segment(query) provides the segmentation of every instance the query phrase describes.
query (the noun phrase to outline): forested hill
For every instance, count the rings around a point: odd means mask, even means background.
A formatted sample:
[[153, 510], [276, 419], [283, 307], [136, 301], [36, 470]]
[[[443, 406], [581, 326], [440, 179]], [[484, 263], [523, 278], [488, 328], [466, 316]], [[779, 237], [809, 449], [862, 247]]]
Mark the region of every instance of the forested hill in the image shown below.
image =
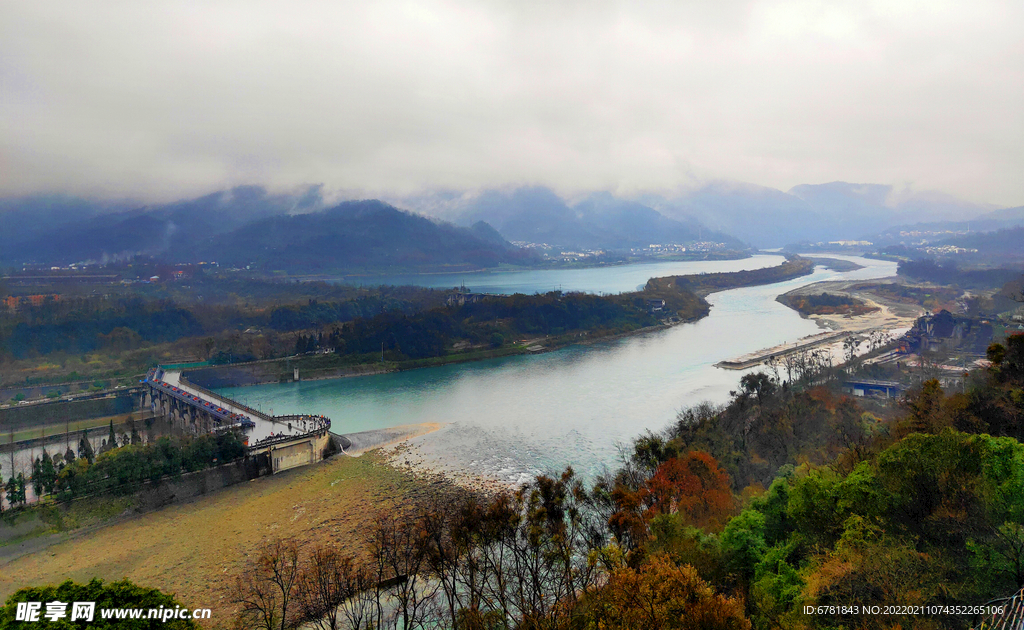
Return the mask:
[[57, 265], [127, 259], [142, 255], [167, 263], [193, 263], [213, 260], [224, 266], [242, 267], [254, 264], [261, 270], [299, 273], [423, 271], [479, 269], [505, 262], [518, 263], [532, 261], [533, 255], [514, 248], [488, 224], [480, 222], [468, 228], [460, 228], [408, 213], [376, 200], [350, 201], [325, 210], [317, 186], [291, 194], [273, 195], [258, 187], [242, 187], [166, 205], [129, 209], [74, 199], [27, 198], [19, 200], [0, 200], [0, 231], [6, 238], [0, 253], [1, 265]]
[[436, 223], [424, 217], [403, 211], [377, 200], [346, 202], [322, 212], [288, 216], [276, 216], [248, 224], [205, 244], [197, 255], [206, 260], [215, 260], [223, 267], [254, 265], [258, 270], [297, 273], [421, 271], [475, 269], [496, 266], [500, 263], [529, 263], [534, 255], [516, 248], [501, 239], [485, 223], [463, 228], [444, 223]]

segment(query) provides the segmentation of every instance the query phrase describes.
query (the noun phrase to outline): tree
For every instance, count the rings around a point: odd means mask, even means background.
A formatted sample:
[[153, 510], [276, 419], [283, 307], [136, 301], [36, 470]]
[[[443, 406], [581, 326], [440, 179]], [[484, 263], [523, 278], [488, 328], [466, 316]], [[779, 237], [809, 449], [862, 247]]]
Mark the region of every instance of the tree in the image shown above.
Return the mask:
[[249, 628], [258, 628], [262, 630], [283, 630], [296, 627], [301, 620], [295, 613], [293, 602], [300, 572], [298, 552], [298, 545], [293, 541], [276, 540], [265, 545], [256, 561], [243, 572], [236, 581], [236, 603], [240, 604], [239, 621]]
[[655, 630], [749, 630], [751, 624], [743, 615], [743, 603], [738, 599], [716, 594], [711, 586], [699, 577], [692, 566], [677, 566], [664, 555], [659, 554], [652, 557], [639, 568], [621, 567], [612, 571], [607, 583], [587, 594], [581, 601], [575, 612], [576, 616], [588, 622], [586, 626], [612, 630], [641, 628]]
[[101, 448], [101, 453], [114, 449], [118, 447], [118, 440], [114, 428], [112, 418], [109, 423], [109, 428], [108, 437], [104, 448]]
[[683, 456], [671, 459], [662, 464], [647, 484], [649, 503], [655, 512], [665, 514], [682, 513], [692, 525], [704, 529], [718, 530], [725, 522], [733, 508], [733, 498], [731, 492], [731, 481], [727, 473], [720, 468], [717, 461], [710, 455], [702, 451], [691, 451]]
[[54, 489], [58, 472], [57, 468], [54, 464], [54, 460], [50, 457], [44, 449], [41, 471], [43, 477], [42, 483], [44, 491], [48, 494], [52, 493]]
[[862, 342], [853, 335], [851, 334], [844, 339], [843, 344], [844, 351], [847, 363], [852, 363], [854, 359], [857, 355], [857, 351]]
[[907, 405], [910, 411], [909, 426], [910, 431], [924, 433], [936, 433], [943, 428], [951, 425], [952, 423], [944, 412], [944, 393], [938, 380], [930, 379], [922, 384], [921, 390], [908, 396]]
[[306, 621], [312, 623], [321, 630], [338, 630], [339, 605], [355, 594], [355, 574], [357, 573], [352, 558], [343, 556], [336, 547], [319, 547], [310, 554], [307, 566], [301, 572], [297, 582], [297, 601], [301, 616]]
[[400, 627], [410, 630], [424, 625], [426, 612], [440, 585], [427, 583], [423, 578], [427, 565], [427, 548], [421, 523], [407, 520], [393, 514], [379, 514], [374, 524], [369, 544], [371, 557], [378, 582], [389, 584], [390, 593], [396, 602], [395, 615]]
[[78, 457], [87, 460], [89, 464], [92, 464], [95, 458], [95, 454], [88, 436], [88, 429], [84, 429], [79, 444]]
[[69, 628], [83, 627], [80, 621], [73, 623], [69, 622], [72, 602], [95, 602], [94, 618], [87, 626], [92, 629], [101, 630], [124, 628], [175, 630], [200, 630], [200, 626], [192, 619], [146, 619], [128, 622], [122, 619], [104, 619], [100, 613], [101, 609], [115, 609], [136, 608], [145, 610], [154, 609], [174, 610], [183, 608], [182, 604], [171, 596], [158, 590], [139, 586], [127, 580], [105, 583], [99, 579], [94, 579], [84, 585], [67, 580], [59, 585], [21, 588], [8, 598], [4, 607], [0, 608], [0, 630], [28, 627], [34, 624], [16, 620], [17, 604], [21, 602], [63, 602], [69, 604], [67, 609], [68, 617], [51, 624], [40, 614], [41, 625], [50, 627]]

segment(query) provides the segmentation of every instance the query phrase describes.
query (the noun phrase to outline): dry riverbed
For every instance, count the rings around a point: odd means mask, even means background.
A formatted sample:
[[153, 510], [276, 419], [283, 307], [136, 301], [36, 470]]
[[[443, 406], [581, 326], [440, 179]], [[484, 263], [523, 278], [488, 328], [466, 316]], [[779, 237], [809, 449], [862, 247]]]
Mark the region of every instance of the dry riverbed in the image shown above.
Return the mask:
[[[908, 328], [912, 326], [918, 317], [927, 313], [923, 307], [888, 300], [874, 293], [857, 289], [858, 281], [823, 281], [800, 287], [788, 292], [783, 296], [805, 296], [826, 293], [851, 296], [862, 301], [869, 307], [874, 307], [879, 310], [860, 315], [815, 315], [803, 316], [813, 321], [821, 328], [826, 330], [859, 332], [874, 330], [890, 330]], [[886, 278], [874, 282], [886, 282]]]

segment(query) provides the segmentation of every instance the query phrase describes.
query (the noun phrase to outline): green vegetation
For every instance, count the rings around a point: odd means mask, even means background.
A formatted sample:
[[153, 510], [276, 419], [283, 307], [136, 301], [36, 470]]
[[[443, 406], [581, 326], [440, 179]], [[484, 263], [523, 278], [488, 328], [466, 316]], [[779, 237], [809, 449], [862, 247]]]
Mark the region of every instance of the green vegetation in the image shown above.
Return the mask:
[[[258, 619], [275, 619], [275, 624], [326, 623], [335, 608], [339, 627], [368, 626], [573, 629], [578, 628], [969, 628], [981, 619], [965, 614], [867, 614], [863, 607], [977, 605], [1018, 592], [1024, 582], [1024, 446], [1017, 440], [1024, 432], [1024, 334], [990, 346], [991, 368], [977, 374], [971, 391], [946, 396], [936, 380], [909, 394], [903, 407], [883, 419], [863, 411], [855, 401], [818, 384], [834, 372], [822, 371], [782, 382], [770, 374], [745, 375], [730, 404], [718, 409], [706, 405], [681, 412], [677, 423], [663, 433], [639, 437], [621, 469], [600, 477], [590, 488], [569, 469], [557, 478], [543, 475], [511, 494], [432, 497], [399, 513], [379, 514], [363, 554], [327, 545], [305, 553], [287, 540], [269, 544], [236, 583], [243, 625], [270, 628]], [[803, 606], [855, 606], [858, 612], [806, 615]], [[253, 592], [277, 589], [271, 605], [254, 604]], [[271, 579], [283, 570], [296, 576], [285, 589]]]
[[785, 263], [775, 267], [734, 272], [724, 272], [655, 278], [650, 280], [645, 290], [652, 291], [664, 291], [673, 288], [692, 292], [700, 296], [705, 296], [713, 292], [735, 288], [777, 283], [811, 274], [815, 265], [814, 261], [796, 256], [790, 256]]
[[[98, 454], [94, 452], [84, 431], [76, 449], [69, 448], [63, 453], [50, 454], [45, 451], [34, 461], [31, 482], [37, 498], [51, 495], [60, 502], [91, 495], [133, 492], [146, 483], [239, 460], [246, 456], [246, 447], [238, 433], [227, 431], [191, 437], [173, 438], [165, 437], [143, 444], [140, 435], [133, 429], [130, 435], [116, 437], [112, 421], [109, 426], [109, 436]], [[12, 506], [25, 505], [25, 478], [20, 475], [8, 481], [7, 498]]]
[[[77, 381], [79, 390], [92, 388], [98, 378], [126, 382], [155, 363], [202, 361], [218, 364], [256, 361], [326, 351], [342, 356], [326, 361], [336, 367], [379, 362], [406, 363], [478, 355], [507, 348], [502, 354], [518, 352], [512, 341], [526, 337], [544, 338], [546, 347], [626, 333], [661, 323], [664, 317], [692, 321], [708, 315], [709, 304], [695, 293], [779, 281], [811, 272], [814, 263], [797, 257], [777, 267], [744, 272], [652, 279], [642, 292], [605, 296], [555, 292], [541, 295], [490, 296], [455, 306], [444, 305], [452, 292], [409, 287], [345, 288], [320, 282], [308, 283], [253, 281], [210, 276], [190, 267], [188, 280], [118, 288], [106, 297], [70, 295], [0, 313], [0, 382], [8, 387]], [[175, 273], [175, 268], [139, 264], [139, 272]]]
[[[201, 627], [190, 619], [105, 619], [101, 613], [102, 609], [143, 609], [143, 615], [148, 616], [149, 609], [174, 611], [181, 608], [181, 604], [172, 596], [155, 589], [142, 587], [125, 580], [105, 583], [97, 578], [84, 585], [68, 580], [56, 586], [52, 585], [22, 588], [8, 598], [4, 607], [0, 608], [0, 630], [26, 627], [27, 623], [43, 628], [83, 628], [81, 619], [71, 622], [74, 602], [90, 602], [95, 604], [93, 616], [87, 627], [93, 629], [127, 628], [140, 630], [162, 628], [173, 630], [197, 630]], [[16, 621], [18, 602], [32, 602], [43, 603], [36, 622]], [[58, 607], [65, 614], [61, 617], [46, 618], [48, 602], [64, 603], [65, 607]]]

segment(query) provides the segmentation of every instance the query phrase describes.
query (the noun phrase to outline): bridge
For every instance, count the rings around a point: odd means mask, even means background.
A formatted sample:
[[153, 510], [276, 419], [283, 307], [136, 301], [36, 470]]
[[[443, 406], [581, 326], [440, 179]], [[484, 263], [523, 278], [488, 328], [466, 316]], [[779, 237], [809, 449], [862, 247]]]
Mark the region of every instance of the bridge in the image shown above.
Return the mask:
[[155, 415], [169, 419], [173, 425], [185, 432], [196, 435], [226, 430], [238, 430], [244, 435], [250, 456], [265, 458], [273, 473], [320, 461], [330, 441], [331, 419], [321, 415], [301, 415], [271, 416], [191, 383], [177, 371], [153, 368], [140, 383], [139, 405], [142, 410], [150, 409]]

